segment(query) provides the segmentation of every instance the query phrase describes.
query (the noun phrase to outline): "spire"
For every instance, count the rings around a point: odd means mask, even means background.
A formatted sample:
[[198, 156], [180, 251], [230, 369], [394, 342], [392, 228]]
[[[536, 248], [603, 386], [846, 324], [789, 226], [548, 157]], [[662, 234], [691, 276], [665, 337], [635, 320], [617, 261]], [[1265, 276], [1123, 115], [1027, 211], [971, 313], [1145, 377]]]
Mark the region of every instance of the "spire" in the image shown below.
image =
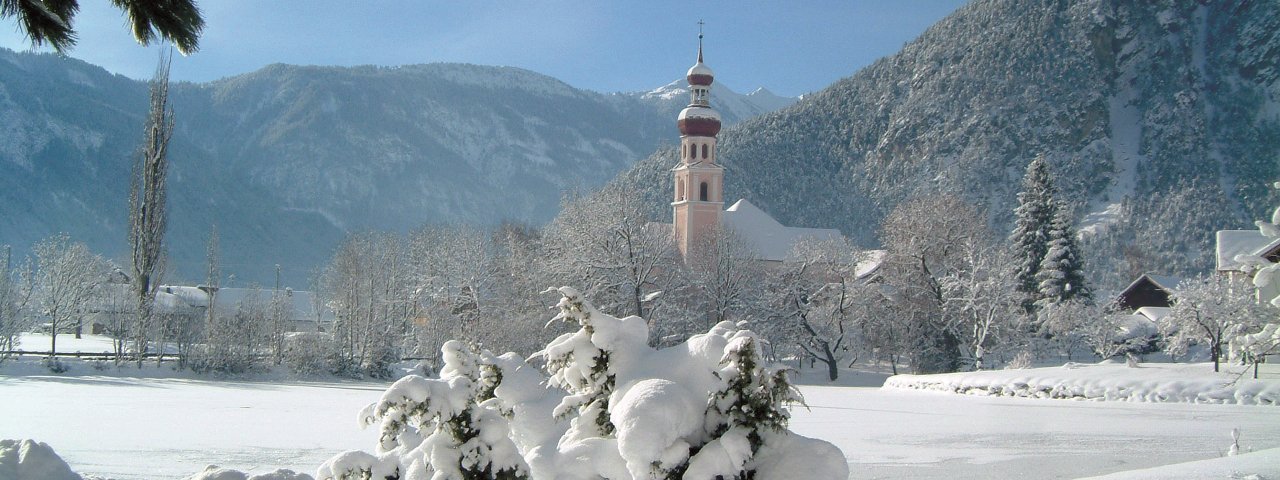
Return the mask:
[[698, 40], [699, 38], [698, 50], [697, 63], [703, 63], [703, 47], [702, 43], [703, 37], [703, 27], [705, 23], [701, 18], [698, 23], [699, 27], [699, 31]]
[[682, 135], [705, 136], [714, 137], [720, 129], [720, 116], [710, 105], [710, 90], [714, 80], [714, 75], [711, 69], [703, 63], [703, 30], [704, 22], [699, 19], [698, 52], [697, 63], [688, 70], [686, 77], [690, 87], [690, 104], [678, 115], [678, 124]]

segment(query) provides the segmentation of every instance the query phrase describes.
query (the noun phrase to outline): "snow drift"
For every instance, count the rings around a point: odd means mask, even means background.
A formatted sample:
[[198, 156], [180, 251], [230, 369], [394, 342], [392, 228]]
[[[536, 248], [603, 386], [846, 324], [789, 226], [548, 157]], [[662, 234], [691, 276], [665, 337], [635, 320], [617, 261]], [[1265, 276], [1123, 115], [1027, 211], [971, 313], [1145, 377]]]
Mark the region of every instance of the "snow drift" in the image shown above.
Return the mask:
[[972, 395], [1107, 401], [1194, 403], [1204, 404], [1280, 405], [1280, 386], [1276, 382], [1256, 381], [1233, 374], [1212, 372], [1212, 364], [1144, 364], [1134, 369], [1123, 364], [1106, 361], [1098, 364], [1067, 363], [1061, 367], [1018, 370], [984, 371], [931, 375], [899, 375], [888, 378], [883, 388], [919, 390]]

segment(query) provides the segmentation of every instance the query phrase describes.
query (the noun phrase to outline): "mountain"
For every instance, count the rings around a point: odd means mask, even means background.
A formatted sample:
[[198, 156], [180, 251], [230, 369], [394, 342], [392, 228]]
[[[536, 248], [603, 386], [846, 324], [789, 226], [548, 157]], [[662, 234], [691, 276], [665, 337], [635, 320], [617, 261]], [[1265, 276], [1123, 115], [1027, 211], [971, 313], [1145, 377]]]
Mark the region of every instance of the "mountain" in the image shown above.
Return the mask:
[[[1108, 287], [1131, 280], [1138, 271], [1188, 275], [1211, 269], [1214, 229], [1247, 228], [1280, 198], [1266, 185], [1280, 176], [1280, 3], [1242, 0], [1199, 2], [1188, 0], [1081, 0], [1075, 1], [975, 0], [936, 24], [903, 49], [782, 110], [751, 119], [721, 132], [719, 157], [726, 168], [726, 199], [745, 197], [789, 225], [839, 228], [869, 248], [877, 243], [877, 228], [887, 212], [906, 198], [934, 192], [956, 193], [985, 209], [998, 233], [1008, 234], [1022, 174], [1034, 156], [1043, 155], [1050, 162], [1059, 190], [1082, 223], [1096, 280]], [[646, 186], [657, 217], [669, 217], [670, 168], [678, 158], [673, 148], [663, 148], [619, 177]]]
[[[403, 231], [430, 223], [494, 224], [506, 220], [539, 224], [554, 216], [565, 189], [598, 187], [664, 142], [674, 142], [674, 114], [664, 103], [624, 94], [602, 94], [575, 88], [549, 77], [521, 69], [457, 64], [432, 64], [390, 68], [369, 66], [349, 68], [272, 65], [255, 72], [206, 83], [174, 83], [170, 95], [177, 123], [170, 154], [170, 280], [200, 281], [210, 227], [218, 225], [223, 271], [236, 273], [239, 284], [274, 282], [275, 265], [280, 265], [286, 283], [302, 286], [347, 232], [373, 229]], [[7, 134], [0, 140], [0, 243], [23, 249], [54, 233], [65, 232], [111, 258], [125, 258], [128, 179], [134, 150], [141, 140], [148, 86], [74, 59], [0, 50], [0, 125]], [[744, 112], [760, 111], [761, 106], [742, 99]], [[767, 95], [743, 96], [738, 97], [777, 100]]]
[[[720, 82], [712, 84], [711, 99], [721, 116], [724, 126], [733, 125], [757, 116], [784, 108], [796, 102], [797, 98], [779, 96], [762, 87], [744, 95], [736, 92]], [[680, 78], [658, 88], [644, 92], [634, 92], [625, 94], [651, 105], [668, 118], [674, 118], [689, 104], [690, 94], [687, 79]]]

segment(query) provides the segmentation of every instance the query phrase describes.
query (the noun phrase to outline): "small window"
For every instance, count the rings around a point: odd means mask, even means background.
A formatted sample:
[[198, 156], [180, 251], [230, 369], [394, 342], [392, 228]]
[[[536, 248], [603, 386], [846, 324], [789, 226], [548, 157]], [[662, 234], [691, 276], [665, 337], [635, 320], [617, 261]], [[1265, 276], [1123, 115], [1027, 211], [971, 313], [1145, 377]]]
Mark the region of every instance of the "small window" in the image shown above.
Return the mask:
[[707, 160], [708, 156], [708, 145], [703, 143], [702, 148], [702, 158]]
[[707, 182], [701, 182], [700, 187], [700, 201], [708, 201], [708, 194], [709, 190]]
[[682, 149], [681, 158], [683, 158], [687, 157], [687, 145], [682, 145]]

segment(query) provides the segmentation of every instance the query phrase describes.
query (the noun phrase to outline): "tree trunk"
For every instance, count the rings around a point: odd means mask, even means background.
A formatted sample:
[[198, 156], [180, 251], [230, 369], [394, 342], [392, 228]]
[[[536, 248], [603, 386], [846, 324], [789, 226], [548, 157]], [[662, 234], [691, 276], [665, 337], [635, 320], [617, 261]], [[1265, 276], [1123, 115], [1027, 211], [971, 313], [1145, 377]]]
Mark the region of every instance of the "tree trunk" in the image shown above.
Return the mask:
[[826, 358], [825, 362], [827, 363], [828, 369], [829, 380], [834, 381], [838, 379], [838, 361], [834, 357], [833, 353], [829, 347], [824, 347]]
[[1219, 372], [1220, 361], [1221, 351], [1221, 344], [1216, 342], [1211, 346], [1211, 355], [1213, 356], [1214, 366], [1214, 371], [1215, 373]]

